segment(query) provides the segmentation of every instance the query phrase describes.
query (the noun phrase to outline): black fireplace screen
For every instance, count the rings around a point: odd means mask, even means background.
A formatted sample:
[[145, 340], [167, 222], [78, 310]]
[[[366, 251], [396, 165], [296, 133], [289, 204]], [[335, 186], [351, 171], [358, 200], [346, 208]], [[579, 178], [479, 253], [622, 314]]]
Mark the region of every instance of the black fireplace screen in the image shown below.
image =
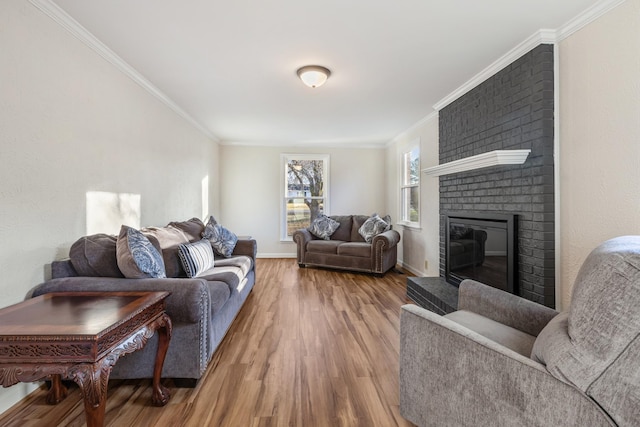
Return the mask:
[[446, 214], [445, 277], [448, 282], [458, 286], [463, 279], [472, 279], [511, 293], [516, 293], [516, 230], [515, 226], [516, 216], [512, 215], [479, 213], [451, 213]]

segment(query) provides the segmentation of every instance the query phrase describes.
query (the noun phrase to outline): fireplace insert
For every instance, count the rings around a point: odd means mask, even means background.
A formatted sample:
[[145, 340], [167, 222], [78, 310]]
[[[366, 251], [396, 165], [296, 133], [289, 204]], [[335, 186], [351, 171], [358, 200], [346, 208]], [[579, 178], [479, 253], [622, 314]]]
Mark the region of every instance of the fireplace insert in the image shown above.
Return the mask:
[[445, 216], [445, 278], [448, 282], [457, 286], [463, 279], [472, 279], [511, 293], [516, 293], [517, 257], [516, 215], [472, 212], [447, 212]]

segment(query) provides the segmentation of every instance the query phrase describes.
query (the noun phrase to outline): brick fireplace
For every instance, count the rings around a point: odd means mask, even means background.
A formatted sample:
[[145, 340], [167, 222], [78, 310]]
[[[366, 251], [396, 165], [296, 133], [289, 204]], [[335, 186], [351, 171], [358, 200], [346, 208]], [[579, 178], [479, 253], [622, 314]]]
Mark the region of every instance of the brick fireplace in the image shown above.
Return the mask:
[[440, 176], [440, 276], [445, 277], [445, 225], [446, 211], [470, 211], [484, 213], [517, 215], [517, 265], [515, 293], [525, 298], [550, 307], [555, 307], [554, 174], [554, 108], [553, 45], [542, 45], [537, 47], [464, 95], [439, 111], [439, 160], [441, 164], [495, 150], [530, 149], [531, 153], [523, 165], [504, 165]]

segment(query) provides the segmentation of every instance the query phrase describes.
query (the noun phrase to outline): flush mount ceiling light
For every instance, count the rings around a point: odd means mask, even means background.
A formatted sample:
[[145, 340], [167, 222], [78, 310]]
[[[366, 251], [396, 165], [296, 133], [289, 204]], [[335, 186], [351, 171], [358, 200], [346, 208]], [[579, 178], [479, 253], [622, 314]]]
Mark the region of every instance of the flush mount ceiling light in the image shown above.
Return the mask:
[[330, 70], [325, 67], [314, 65], [310, 65], [302, 67], [297, 70], [297, 74], [304, 84], [311, 88], [315, 88], [323, 85], [331, 74]]

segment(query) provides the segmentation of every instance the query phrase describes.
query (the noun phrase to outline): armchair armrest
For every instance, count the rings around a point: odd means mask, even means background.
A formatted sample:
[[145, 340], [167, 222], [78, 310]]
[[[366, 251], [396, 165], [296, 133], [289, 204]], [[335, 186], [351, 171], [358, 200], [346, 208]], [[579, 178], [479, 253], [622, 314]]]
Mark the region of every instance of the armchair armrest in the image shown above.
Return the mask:
[[184, 278], [167, 278], [157, 279], [153, 278], [137, 279], [97, 277], [66, 277], [47, 281], [31, 289], [27, 294], [25, 299], [35, 297], [46, 293], [59, 292], [84, 292], [161, 291], [172, 292], [166, 300], [166, 312], [171, 318], [173, 322], [196, 323], [207, 319], [210, 315], [210, 302], [208, 288], [205, 280], [197, 278], [192, 279]]
[[459, 291], [458, 310], [467, 310], [535, 336], [546, 326], [548, 322], [559, 313], [555, 310], [544, 306], [473, 280], [467, 279], [460, 284]]
[[417, 425], [468, 426], [517, 426], [568, 425], [611, 426], [615, 425], [599, 406], [578, 389], [552, 376], [544, 366], [446, 318], [414, 305], [404, 305], [401, 310], [400, 327], [400, 414]]

